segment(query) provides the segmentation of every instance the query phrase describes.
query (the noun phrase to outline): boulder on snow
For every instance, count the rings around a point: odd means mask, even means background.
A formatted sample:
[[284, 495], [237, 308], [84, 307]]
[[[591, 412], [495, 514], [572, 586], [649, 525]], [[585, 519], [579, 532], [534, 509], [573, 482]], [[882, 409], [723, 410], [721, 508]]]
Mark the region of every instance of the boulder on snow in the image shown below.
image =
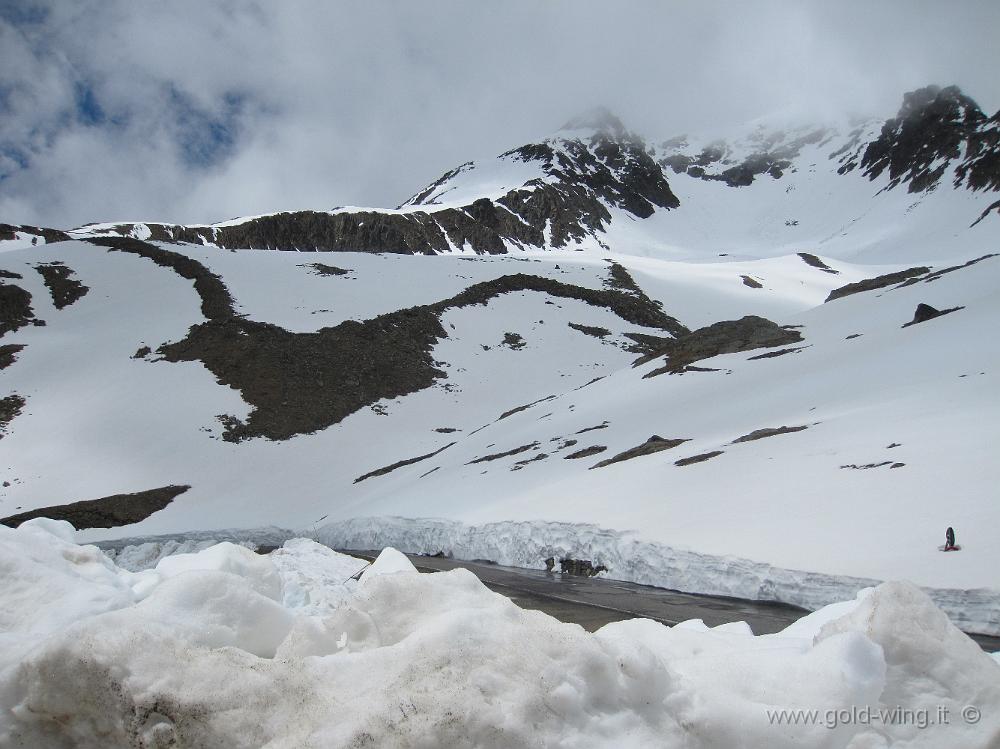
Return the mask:
[[943, 310], [939, 310], [925, 303], [919, 303], [916, 308], [913, 319], [909, 322], [903, 325], [904, 328], [913, 325], [965, 308], [960, 306]]

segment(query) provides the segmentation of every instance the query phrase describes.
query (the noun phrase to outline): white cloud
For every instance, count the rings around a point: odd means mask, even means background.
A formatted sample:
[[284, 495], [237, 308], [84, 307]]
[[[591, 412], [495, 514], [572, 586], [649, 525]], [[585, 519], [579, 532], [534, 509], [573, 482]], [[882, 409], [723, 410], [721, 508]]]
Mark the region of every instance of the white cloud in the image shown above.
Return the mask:
[[[937, 6], [928, 2], [755, 3], [425, 2], [332, 3], [320, 0], [267, 3], [138, 2], [98, 0], [70, 3], [48, 0], [42, 22], [0, 23], [0, 174], [0, 220], [62, 226], [94, 220], [141, 218], [193, 222], [275, 210], [353, 204], [394, 205], [453, 165], [545, 136], [575, 112], [596, 103], [607, 103], [635, 130], [657, 137], [731, 124], [788, 106], [825, 116], [848, 109], [894, 113], [903, 91], [930, 83], [957, 83], [991, 112], [1000, 104], [993, 71], [1000, 67], [1000, 52], [992, 37], [1000, 23], [1000, 5], [986, 1]], [[89, 88], [105, 119], [92, 125], [78, 117], [75, 96]], [[195, 157], [216, 139], [227, 145], [201, 164]]]

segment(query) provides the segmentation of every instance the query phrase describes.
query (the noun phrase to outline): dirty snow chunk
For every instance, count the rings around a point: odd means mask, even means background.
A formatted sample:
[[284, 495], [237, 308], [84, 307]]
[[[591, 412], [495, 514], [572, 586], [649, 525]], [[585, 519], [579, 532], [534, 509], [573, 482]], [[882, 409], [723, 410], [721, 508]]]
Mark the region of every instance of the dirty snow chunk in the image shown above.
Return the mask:
[[282, 547], [273, 551], [269, 556], [281, 579], [283, 605], [297, 613], [315, 616], [328, 614], [351, 596], [358, 584], [352, 577], [367, 566], [365, 560], [339, 553], [309, 539], [299, 538], [286, 541]]
[[22, 523], [16, 530], [0, 525], [0, 670], [21, 657], [23, 645], [65, 628], [74, 621], [133, 604], [135, 599], [131, 586], [131, 575], [121, 572], [95, 546], [79, 546], [71, 542], [73, 528], [68, 522], [39, 518]]
[[[88, 747], [129, 746], [295, 747], [316, 746], [667, 747], [671, 749], [729, 749], [733, 746], [818, 749], [994, 747], [1000, 734], [1000, 666], [960, 633], [921, 591], [907, 584], [885, 583], [854, 602], [819, 612], [795, 632], [755, 637], [744, 624], [709, 629], [697, 619], [671, 628], [650, 620], [617, 621], [594, 633], [519, 606], [486, 588], [468, 569], [420, 575], [398, 551], [383, 553], [352, 593], [341, 581], [359, 562], [303, 540], [290, 541], [268, 561], [230, 543], [160, 562], [164, 569], [134, 574], [120, 570], [94, 547], [77, 547], [41, 525], [0, 530], [0, 617], [20, 610], [20, 619], [5, 619], [0, 677], [0, 746]], [[825, 723], [831, 711], [968, 705], [982, 709], [982, 724], [965, 724], [954, 710], [951, 724], [915, 732], [911, 726]], [[818, 722], [775, 722], [778, 711], [816, 710]], [[146, 588], [144, 601], [131, 604], [131, 587], [139, 579]], [[9, 632], [7, 625], [42, 620], [46, 626]], [[277, 576], [284, 591], [278, 598], [266, 596]]]
[[365, 570], [360, 579], [362, 586], [376, 576], [404, 572], [416, 572], [416, 568], [403, 553], [391, 547], [387, 547], [383, 550], [372, 564]]
[[213, 570], [227, 572], [244, 579], [255, 590], [265, 596], [277, 601], [281, 600], [281, 579], [277, 570], [271, 560], [244, 547], [228, 542], [224, 542], [192, 554], [180, 554], [162, 558], [154, 570], [164, 578], [170, 578], [191, 571]]

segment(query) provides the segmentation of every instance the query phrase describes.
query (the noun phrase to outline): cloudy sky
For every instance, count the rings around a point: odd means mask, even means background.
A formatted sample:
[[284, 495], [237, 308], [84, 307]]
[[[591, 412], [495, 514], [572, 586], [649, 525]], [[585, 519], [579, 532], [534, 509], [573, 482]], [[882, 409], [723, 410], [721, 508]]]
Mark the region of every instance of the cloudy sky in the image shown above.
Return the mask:
[[592, 2], [495, 1], [356, 2], [285, 0], [280, 2], [97, 0], [0, 0], [0, 221], [66, 227], [99, 220], [209, 221], [279, 210], [356, 205], [395, 206], [450, 167], [546, 136], [574, 114], [596, 104], [608, 105], [634, 130], [654, 138], [721, 128], [788, 107], [824, 118], [843, 112], [893, 114], [904, 91], [930, 83], [957, 83], [991, 113], [1000, 108], [999, 1], [925, 2], [921, 0], [838, 2]]

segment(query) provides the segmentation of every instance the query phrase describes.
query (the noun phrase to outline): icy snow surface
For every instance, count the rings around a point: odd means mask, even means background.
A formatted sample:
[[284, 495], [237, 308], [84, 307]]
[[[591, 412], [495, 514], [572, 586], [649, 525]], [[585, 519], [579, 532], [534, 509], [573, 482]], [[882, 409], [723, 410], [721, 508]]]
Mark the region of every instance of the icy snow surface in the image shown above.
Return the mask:
[[[27, 402], [2, 435], [0, 517], [57, 504], [183, 483], [192, 488], [142, 522], [124, 528], [86, 530], [85, 541], [184, 533], [174, 542], [151, 540], [116, 557], [122, 567], [140, 570], [177, 551], [198, 552], [215, 541], [260, 542], [249, 529], [277, 526], [332, 539], [369, 531], [408, 551], [452, 544], [474, 555], [537, 567], [555, 546], [608, 565], [609, 576], [700, 592], [723, 592], [822, 607], [882, 580], [912, 580], [964, 629], [999, 633], [1000, 504], [992, 500], [1000, 480], [996, 320], [1000, 318], [1000, 257], [925, 282], [824, 301], [835, 287], [922, 264], [939, 269], [1000, 250], [996, 217], [971, 225], [996, 195], [952, 188], [953, 163], [934, 190], [915, 193], [854, 171], [840, 176], [834, 153], [850, 139], [849, 126], [803, 148], [779, 180], [763, 173], [743, 188], [664, 171], [681, 206], [642, 218], [610, 205], [608, 229], [563, 249], [480, 257], [458, 252], [441, 257], [220, 250], [213, 246], [168, 246], [208, 267], [232, 292], [239, 315], [298, 334], [446, 299], [477, 283], [519, 272], [597, 290], [608, 284], [610, 260], [625, 267], [645, 293], [690, 329], [755, 314], [800, 331], [804, 340], [780, 356], [755, 360], [760, 351], [723, 355], [696, 363], [707, 370], [647, 378], [663, 359], [634, 367], [633, 336], [667, 335], [628, 323], [606, 309], [536, 292], [511, 293], [441, 315], [445, 336], [428, 353], [444, 376], [427, 389], [364, 407], [325, 429], [278, 442], [260, 438], [236, 444], [221, 439], [220, 414], [245, 420], [252, 406], [198, 362], [167, 364], [154, 352], [204, 320], [191, 282], [142, 258], [74, 241], [47, 245], [23, 232], [0, 246], [0, 269], [19, 275], [39, 322], [3, 336], [2, 345], [24, 346], [0, 373], [0, 399], [15, 392]], [[468, 162], [404, 213], [494, 197], [545, 175], [541, 164], [508, 156]], [[90, 292], [70, 306], [57, 310], [34, 264], [63, 261]], [[753, 155], [762, 141], [742, 128], [685, 144], [692, 155], [721, 137], [730, 150], [716, 171]], [[597, 461], [643, 444], [651, 435], [688, 440], [671, 450], [591, 470]], [[961, 310], [904, 330], [919, 303]], [[962, 552], [939, 553], [946, 527], [955, 526]], [[115, 232], [117, 224], [104, 222], [71, 232], [78, 238]], [[738, 443], [745, 434], [785, 426], [806, 429]], [[798, 138], [800, 123], [771, 121], [759, 125]], [[835, 274], [805, 264], [799, 252], [815, 253]], [[338, 276], [317, 273], [317, 261], [349, 271]], [[357, 477], [398, 463], [397, 469], [354, 483]], [[523, 347], [505, 345], [508, 332], [521, 336]], [[708, 455], [715, 457], [679, 467], [675, 461]], [[149, 225], [138, 223], [132, 236], [149, 237]], [[567, 460], [588, 447], [602, 454]], [[510, 530], [491, 539], [483, 528]], [[862, 142], [882, 127], [868, 124]]]
[[[804, 619], [781, 634], [754, 637], [747, 626], [729, 625], [711, 630], [696, 622], [670, 628], [646, 619], [613, 623], [592, 634], [538, 612], [525, 610], [486, 588], [467, 570], [419, 575], [399, 553], [388, 548], [356, 584], [351, 578], [364, 563], [300, 538], [266, 557], [230, 543], [163, 559], [154, 569], [133, 573], [120, 568], [93, 546], [77, 546], [67, 523], [31, 520], [16, 530], [0, 527], [0, 569], [8, 583], [0, 593], [0, 745], [29, 747], [188, 746], [234, 747], [431, 746], [536, 747], [674, 747], [686, 749], [748, 747], [962, 747], [987, 749], [1000, 740], [1000, 666], [957, 630], [921, 591], [904, 583], [888, 583]], [[962, 719], [971, 705], [981, 713], [978, 723]]]
[[[787, 603], [813, 610], [853, 597], [881, 581], [782, 568], [730, 555], [716, 556], [644, 540], [640, 534], [616, 531], [584, 524], [531, 521], [494, 522], [476, 526], [440, 519], [377, 518], [361, 518], [327, 524], [309, 535], [332, 549], [377, 549], [394, 545], [410, 553], [433, 554], [441, 552], [458, 559], [486, 559], [506, 566], [545, 569], [545, 559], [586, 559], [608, 568], [615, 579], [683, 591]], [[963, 631], [1000, 635], [1000, 602], [995, 590], [965, 590], [925, 588], [925, 592]]]
[[[1000, 547], [994, 541], [1000, 506], [988, 500], [1000, 479], [994, 447], [1000, 440], [995, 410], [1000, 354], [993, 342], [1000, 309], [1000, 257], [925, 282], [822, 302], [832, 288], [905, 267], [861, 264], [822, 256], [837, 275], [809, 266], [798, 256], [692, 263], [614, 254], [648, 295], [691, 328], [752, 313], [801, 329], [804, 349], [775, 358], [751, 360], [758, 352], [723, 355], [697, 364], [717, 370], [643, 378], [663, 360], [633, 368], [627, 333], [665, 334], [626, 323], [606, 309], [534, 292], [510, 294], [441, 315], [447, 335], [430, 353], [447, 377], [428, 389], [362, 409], [327, 429], [281, 442], [258, 439], [236, 444], [219, 439], [219, 413], [246, 418], [249, 404], [198, 363], [174, 364], [133, 356], [138, 348], [178, 340], [203, 317], [190, 281], [139, 257], [74, 241], [5, 252], [0, 267], [18, 274], [44, 327], [27, 326], [2, 341], [24, 345], [14, 364], [0, 371], [0, 396], [17, 391], [28, 403], [4, 435], [0, 515], [176, 483], [193, 487], [146, 520], [123, 529], [86, 531], [85, 540], [187, 533], [193, 529], [283, 527], [310, 534], [326, 524], [371, 517], [438, 518], [476, 527], [491, 523], [565, 524], [568, 547], [580, 547], [594, 526], [661, 550], [707, 560], [703, 565], [650, 562], [620, 552], [608, 562], [609, 575], [704, 593], [723, 584], [737, 594], [824, 606], [878, 580], [906, 579], [926, 589], [963, 629], [1000, 632], [996, 609]], [[526, 273], [598, 290], [609, 280], [607, 254], [554, 252], [483, 258], [305, 254], [172, 246], [204, 264], [229, 286], [241, 314], [300, 333], [447, 298], [474, 284], [507, 274]], [[71, 306], [56, 310], [34, 263], [65, 262], [91, 291]], [[594, 462], [641, 444], [653, 434], [690, 440], [671, 450], [591, 471]], [[903, 330], [918, 303], [963, 310]], [[356, 476], [437, 450], [456, 443], [436, 456], [358, 483]], [[755, 430], [785, 425], [807, 430], [734, 445], [732, 441]], [[949, 524], [956, 528], [963, 552], [943, 555], [937, 549]], [[309, 262], [333, 263], [352, 272], [342, 276], [316, 276]], [[591, 446], [607, 446], [604, 456], [568, 461], [564, 456]], [[488, 462], [470, 461], [535, 443], [523, 453]], [[722, 450], [722, 455], [680, 468], [674, 461]], [[503, 344], [506, 332], [520, 333], [526, 345], [517, 351]], [[569, 327], [570, 323], [607, 329], [603, 340]], [[548, 554], [536, 557], [525, 548], [518, 563], [537, 567]], [[727, 576], [703, 574], [712, 559], [729, 571]], [[246, 540], [211, 532], [189, 540]], [[935, 268], [971, 259], [944, 255]], [[760, 280], [762, 289], [745, 286], [743, 275]]]

